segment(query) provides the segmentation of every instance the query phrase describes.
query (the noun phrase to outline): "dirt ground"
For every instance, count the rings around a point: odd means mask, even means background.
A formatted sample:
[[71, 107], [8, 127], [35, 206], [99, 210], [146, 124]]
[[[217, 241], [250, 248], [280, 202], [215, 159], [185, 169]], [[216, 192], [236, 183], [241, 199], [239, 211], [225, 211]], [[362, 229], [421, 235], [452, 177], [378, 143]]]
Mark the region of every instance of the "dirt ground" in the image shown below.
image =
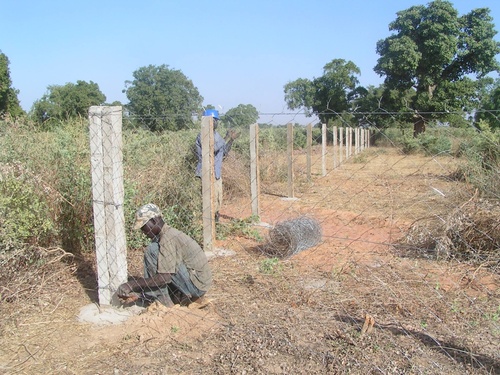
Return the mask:
[[[260, 203], [261, 221], [272, 226], [283, 220], [304, 215], [317, 219], [321, 224], [323, 235], [321, 243], [288, 259], [273, 263], [262, 253], [257, 234], [266, 239], [268, 226], [254, 226], [252, 235], [219, 239], [215, 247], [232, 250], [235, 255], [214, 257], [210, 261], [214, 276], [214, 284], [207, 296], [213, 301], [203, 308], [178, 307], [170, 309], [154, 306], [120, 324], [100, 325], [79, 322], [77, 318], [81, 307], [97, 301], [93, 257], [56, 257], [45, 265], [47, 272], [40, 274], [39, 287], [18, 298], [0, 302], [0, 373], [19, 374], [416, 374], [500, 374], [500, 275], [487, 267], [456, 261], [436, 260], [424, 253], [408, 252], [395, 245], [413, 223], [429, 216], [443, 219], [472, 194], [463, 183], [448, 178], [456, 168], [456, 159], [405, 156], [392, 149], [370, 148], [322, 177], [319, 153], [313, 161], [312, 181], [296, 186], [293, 199], [286, 198], [286, 186], [263, 186]], [[249, 199], [228, 197], [222, 211], [222, 226], [233, 219], [250, 217], [251, 211]], [[141, 251], [129, 252], [129, 274], [140, 275]], [[304, 160], [301, 155], [296, 162], [303, 166]]]

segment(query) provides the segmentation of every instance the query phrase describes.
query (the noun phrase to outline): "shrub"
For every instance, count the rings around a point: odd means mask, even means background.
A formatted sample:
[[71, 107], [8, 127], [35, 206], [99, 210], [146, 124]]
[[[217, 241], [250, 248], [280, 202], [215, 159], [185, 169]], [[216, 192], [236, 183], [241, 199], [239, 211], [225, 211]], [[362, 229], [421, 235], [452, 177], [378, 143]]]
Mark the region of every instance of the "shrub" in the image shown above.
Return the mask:
[[31, 199], [43, 203], [49, 214], [44, 213], [42, 217], [52, 219], [57, 237], [53, 238], [50, 245], [57, 246], [62, 246], [68, 251], [74, 253], [87, 249], [92, 249], [93, 245], [92, 207], [89, 145], [87, 132], [88, 122], [80, 119], [67, 122], [51, 130], [40, 129], [27, 121], [21, 124], [15, 124], [4, 122], [0, 123], [1, 129], [4, 135], [0, 141], [0, 162], [6, 164], [19, 165], [24, 172], [29, 172], [29, 181], [25, 182], [33, 187], [33, 195]]
[[458, 148], [457, 155], [463, 157], [464, 161], [455, 175], [461, 176], [479, 190], [485, 196], [489, 196], [497, 199], [500, 188], [500, 130], [491, 131], [487, 125], [483, 123], [481, 132], [476, 132], [461, 142]]
[[451, 151], [451, 142], [448, 137], [440, 133], [436, 136], [437, 135], [430, 134], [430, 132], [426, 132], [419, 135], [417, 139], [420, 146], [427, 155], [432, 156], [443, 154], [449, 154]]
[[197, 130], [187, 130], [172, 132], [154, 133], [141, 130], [139, 131], [124, 131], [123, 135], [124, 175], [124, 182], [126, 210], [125, 215], [128, 224], [127, 233], [129, 243], [141, 243], [143, 239], [140, 233], [129, 231], [136, 209], [146, 203], [155, 203], [162, 209], [166, 222], [187, 233], [197, 240], [201, 239], [201, 185], [199, 179], [194, 176], [197, 159], [193, 153], [193, 147], [197, 134]]
[[50, 243], [56, 233], [55, 225], [51, 218], [48, 207], [41, 194], [37, 190], [38, 183], [32, 179], [30, 174], [24, 171], [20, 174], [18, 168], [11, 166], [3, 165], [3, 171], [0, 169], [0, 251], [5, 252], [19, 249], [26, 245], [31, 245], [44, 246]]
[[402, 152], [405, 154], [409, 154], [417, 152], [420, 148], [420, 143], [417, 138], [416, 138], [411, 135], [406, 135], [401, 139], [402, 145]]

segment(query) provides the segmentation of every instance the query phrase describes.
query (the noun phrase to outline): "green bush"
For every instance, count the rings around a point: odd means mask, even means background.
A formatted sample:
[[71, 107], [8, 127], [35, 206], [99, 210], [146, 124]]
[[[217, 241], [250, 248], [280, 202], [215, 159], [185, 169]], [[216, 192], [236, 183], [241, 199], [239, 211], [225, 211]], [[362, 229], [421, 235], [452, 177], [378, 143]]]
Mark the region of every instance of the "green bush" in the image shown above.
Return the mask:
[[[155, 203], [162, 209], [166, 222], [185, 232], [201, 242], [201, 214], [202, 202], [200, 180], [194, 176], [197, 159], [193, 149], [198, 130], [167, 131], [162, 133], [155, 133], [142, 131], [123, 131], [124, 183], [128, 242], [133, 243], [141, 243], [143, 239], [140, 233], [128, 231], [132, 223], [136, 209], [146, 203]], [[220, 134], [225, 134], [222, 129]]]
[[29, 182], [32, 186], [34, 195], [31, 199], [41, 202], [50, 214], [42, 216], [52, 218], [57, 236], [50, 245], [55, 246], [61, 246], [67, 251], [74, 253], [93, 248], [94, 238], [93, 232], [90, 163], [90, 155], [88, 135], [88, 121], [79, 119], [67, 122], [50, 130], [37, 127], [27, 121], [21, 124], [14, 124], [0, 121], [0, 128], [4, 135], [0, 140], [0, 162], [6, 164], [20, 165], [24, 170], [31, 171], [32, 177]]
[[405, 154], [409, 154], [417, 152], [420, 148], [420, 144], [419, 140], [411, 135], [405, 135], [401, 140], [401, 148], [403, 153]]
[[424, 152], [426, 155], [433, 156], [445, 154], [450, 154], [452, 150], [452, 142], [447, 134], [447, 129], [443, 128], [430, 128], [424, 133], [420, 134], [416, 137], [413, 136], [413, 131], [409, 128], [389, 128], [384, 131], [382, 135], [378, 135], [377, 138], [376, 144], [380, 146], [393, 146], [400, 147], [402, 152], [405, 154], [410, 154], [420, 152]]
[[4, 173], [0, 173], [0, 252], [11, 251], [21, 248], [26, 245], [44, 246], [49, 245], [51, 241], [56, 234], [56, 230], [47, 205], [39, 191], [36, 190], [38, 185], [36, 181], [30, 180], [29, 174], [25, 172], [16, 176], [15, 174], [10, 172]]
[[52, 133], [54, 137], [54, 147], [47, 152], [47, 157], [55, 163], [57, 177], [54, 183], [61, 196], [58, 207], [59, 213], [58, 225], [63, 247], [72, 253], [90, 250], [94, 248], [92, 192], [90, 160], [90, 147], [88, 137], [88, 123], [84, 121], [69, 122], [65, 127], [56, 128]]
[[259, 138], [260, 144], [262, 149], [273, 151], [285, 151], [287, 148], [287, 129], [284, 127], [277, 127], [275, 128], [265, 128], [259, 130]]
[[439, 133], [438, 135], [431, 134], [431, 132], [426, 132], [421, 134], [417, 137], [419, 146], [423, 150], [426, 155], [433, 156], [451, 153], [451, 142], [449, 138], [443, 134]]
[[464, 159], [460, 169], [457, 173], [479, 190], [485, 196], [490, 196], [494, 198], [498, 198], [498, 191], [500, 191], [500, 130], [491, 131], [487, 124], [481, 124], [482, 131], [478, 131], [468, 134], [472, 135], [462, 140], [459, 146], [456, 154]]
[[410, 128], [388, 128], [382, 131], [377, 131], [374, 135], [373, 140], [374, 146], [385, 147], [390, 147], [401, 146], [403, 142], [403, 138], [406, 136], [408, 139], [413, 133]]

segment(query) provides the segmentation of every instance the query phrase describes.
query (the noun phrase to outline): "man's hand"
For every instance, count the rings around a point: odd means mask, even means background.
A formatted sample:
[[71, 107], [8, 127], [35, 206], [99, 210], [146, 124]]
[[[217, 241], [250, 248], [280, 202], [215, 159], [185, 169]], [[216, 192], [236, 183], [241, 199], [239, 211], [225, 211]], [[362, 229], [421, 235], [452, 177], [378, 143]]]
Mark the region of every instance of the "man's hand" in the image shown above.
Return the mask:
[[118, 288], [116, 293], [119, 298], [126, 299], [131, 296], [130, 295], [130, 294], [133, 290], [130, 284], [128, 283], [122, 283]]

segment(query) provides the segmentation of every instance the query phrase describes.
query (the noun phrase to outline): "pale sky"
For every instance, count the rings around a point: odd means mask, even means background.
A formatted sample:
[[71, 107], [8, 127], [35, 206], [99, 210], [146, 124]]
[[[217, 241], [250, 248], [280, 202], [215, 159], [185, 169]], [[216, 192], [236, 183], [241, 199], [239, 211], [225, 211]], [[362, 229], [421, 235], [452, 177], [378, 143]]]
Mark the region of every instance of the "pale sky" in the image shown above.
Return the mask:
[[[290, 120], [284, 99], [283, 87], [287, 82], [302, 78], [312, 79], [323, 75], [323, 66], [335, 58], [354, 62], [361, 69], [360, 84], [364, 86], [381, 84], [383, 80], [373, 70], [378, 58], [375, 50], [377, 41], [390, 35], [388, 26], [396, 17], [396, 12], [414, 5], [425, 5], [430, 1], [408, 0], [256, 0], [252, 1], [228, 0], [204, 1], [200, 0], [100, 1], [56, 0], [50, 1], [0, 0], [0, 50], [10, 59], [10, 70], [13, 87], [20, 91], [18, 96], [24, 109], [29, 110], [35, 100], [40, 99], [50, 85], [62, 85], [79, 80], [96, 82], [110, 103], [117, 100], [125, 104], [128, 100], [122, 91], [135, 70], [145, 66], [167, 64], [170, 68], [180, 70], [191, 80], [204, 98], [204, 105], [211, 104], [219, 107], [222, 113], [240, 104], [253, 104], [261, 114], [279, 114], [265, 121], [285, 124]], [[461, 16], [475, 8], [488, 7], [498, 32], [500, 23], [500, 2], [496, 0], [454, 0], [453, 4]], [[304, 122], [297, 115], [293, 121]], [[500, 41], [500, 34], [494, 38]]]

